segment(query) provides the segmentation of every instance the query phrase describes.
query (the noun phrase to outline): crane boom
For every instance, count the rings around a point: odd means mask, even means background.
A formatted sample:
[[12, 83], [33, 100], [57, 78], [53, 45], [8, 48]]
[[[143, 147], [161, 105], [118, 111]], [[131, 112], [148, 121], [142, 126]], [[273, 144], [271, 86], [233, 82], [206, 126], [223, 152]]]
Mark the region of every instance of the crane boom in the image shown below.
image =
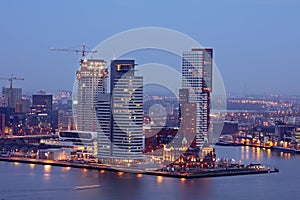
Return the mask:
[[97, 53], [97, 51], [95, 50], [86, 50], [86, 45], [84, 44], [83, 43], [82, 48], [81, 50], [77, 49], [73, 49], [57, 48], [50, 48], [51, 51], [60, 51], [73, 52], [80, 53], [80, 52], [82, 53], [82, 57], [85, 57], [86, 53]]

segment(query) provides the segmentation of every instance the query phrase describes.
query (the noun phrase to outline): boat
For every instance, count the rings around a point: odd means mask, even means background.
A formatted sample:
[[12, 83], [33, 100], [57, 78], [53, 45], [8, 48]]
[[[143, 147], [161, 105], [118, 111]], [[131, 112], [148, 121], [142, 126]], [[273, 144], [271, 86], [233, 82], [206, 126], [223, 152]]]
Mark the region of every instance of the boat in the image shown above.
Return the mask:
[[99, 185], [88, 185], [84, 186], [77, 186], [73, 188], [76, 190], [89, 189], [98, 188], [101, 186]]

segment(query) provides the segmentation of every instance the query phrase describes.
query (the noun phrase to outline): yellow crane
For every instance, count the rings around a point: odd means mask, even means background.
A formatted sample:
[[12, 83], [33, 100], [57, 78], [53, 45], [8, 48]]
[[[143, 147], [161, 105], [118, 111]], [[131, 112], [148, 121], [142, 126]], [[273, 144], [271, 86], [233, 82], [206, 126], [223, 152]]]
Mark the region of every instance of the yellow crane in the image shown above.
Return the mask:
[[18, 80], [25, 80], [24, 78], [20, 78], [14, 77], [12, 74], [11, 77], [6, 78], [6, 77], [4, 78], [0, 78], [0, 80], [9, 80], [10, 84], [9, 90], [10, 92], [9, 100], [8, 104], [8, 108], [9, 107], [11, 108], [15, 106], [12, 105], [12, 95], [13, 81]]

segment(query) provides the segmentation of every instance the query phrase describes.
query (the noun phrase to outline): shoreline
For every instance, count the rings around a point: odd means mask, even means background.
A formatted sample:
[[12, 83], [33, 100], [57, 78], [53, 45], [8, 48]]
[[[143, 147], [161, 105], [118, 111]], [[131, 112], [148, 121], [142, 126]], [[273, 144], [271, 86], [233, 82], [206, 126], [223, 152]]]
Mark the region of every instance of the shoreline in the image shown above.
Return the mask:
[[0, 157], [0, 161], [7, 162], [18, 162], [28, 164], [48, 165], [55, 166], [63, 167], [82, 168], [93, 170], [102, 170], [116, 172], [121, 172], [133, 174], [139, 174], [157, 176], [161, 176], [175, 178], [179, 178], [188, 179], [216, 177], [248, 175], [261, 174], [277, 173], [280, 171], [276, 169], [271, 170], [269, 169], [257, 169], [241, 168], [237, 169], [233, 168], [225, 169], [216, 169], [204, 170], [197, 172], [173, 172], [151, 171], [141, 170], [129, 168], [110, 167], [106, 165], [100, 164], [87, 164], [73, 163], [65, 161], [40, 160], [36, 159], [24, 158], [12, 157]]
[[242, 146], [255, 147], [269, 149], [272, 151], [277, 152], [289, 153], [296, 154], [300, 154], [300, 150], [296, 150], [296, 149], [282, 147], [272, 146], [265, 146], [253, 144], [247, 144], [231, 142], [217, 142], [216, 145], [219, 146]]

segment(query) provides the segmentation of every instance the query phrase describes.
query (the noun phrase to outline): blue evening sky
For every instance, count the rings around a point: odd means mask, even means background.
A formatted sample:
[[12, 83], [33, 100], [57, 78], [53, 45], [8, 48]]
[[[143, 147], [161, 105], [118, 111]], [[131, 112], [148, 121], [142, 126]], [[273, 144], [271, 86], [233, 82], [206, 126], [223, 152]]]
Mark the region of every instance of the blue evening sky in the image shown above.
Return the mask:
[[[247, 91], [248, 94], [270, 93], [293, 94], [300, 94], [300, 53], [299, 49], [300, 41], [300, 0], [179, 0], [154, 0], [150, 1], [134, 0], [103, 1], [97, 0], [76, 1], [72, 0], [53, 0], [49, 1], [33, 0], [22, 1], [13, 0], [1, 1], [0, 8], [0, 55], [1, 59], [0, 68], [0, 77], [6, 77], [12, 74], [18, 77], [24, 77], [26, 81], [15, 81], [14, 85], [20, 87], [28, 93], [40, 90], [52, 91], [62, 89], [72, 90], [75, 74], [80, 56], [75, 53], [59, 52], [51, 52], [49, 47], [78, 48], [84, 42], [92, 49], [100, 42], [112, 35], [129, 29], [148, 26], [162, 27], [177, 30], [195, 39], [203, 46], [213, 47], [215, 52], [215, 61], [222, 74], [227, 92], [243, 94]], [[8, 86], [8, 81], [0, 80], [0, 86]]]

